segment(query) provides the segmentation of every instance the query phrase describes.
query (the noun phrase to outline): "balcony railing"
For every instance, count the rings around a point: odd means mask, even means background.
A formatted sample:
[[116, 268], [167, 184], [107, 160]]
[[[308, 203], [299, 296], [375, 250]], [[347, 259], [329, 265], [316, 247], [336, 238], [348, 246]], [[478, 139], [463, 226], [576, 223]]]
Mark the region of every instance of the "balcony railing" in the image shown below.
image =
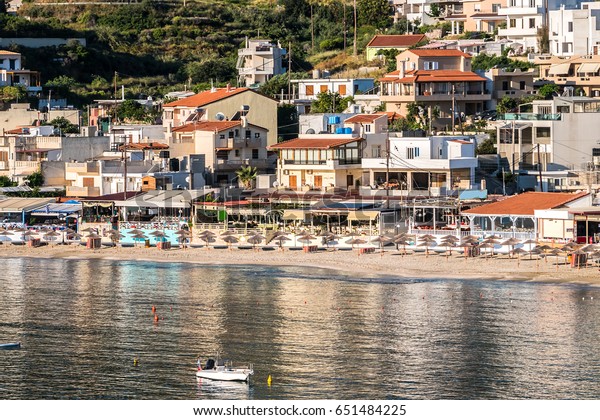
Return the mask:
[[509, 120], [532, 121], [557, 121], [561, 120], [561, 113], [555, 114], [548, 114], [526, 113], [506, 113], [500, 115], [500, 120], [504, 120], [511, 121]]
[[363, 158], [348, 158], [346, 159], [320, 160], [307, 160], [303, 159], [295, 160], [285, 160], [282, 162], [286, 165], [327, 165], [329, 161], [337, 163], [338, 165], [342, 165], [361, 164]]

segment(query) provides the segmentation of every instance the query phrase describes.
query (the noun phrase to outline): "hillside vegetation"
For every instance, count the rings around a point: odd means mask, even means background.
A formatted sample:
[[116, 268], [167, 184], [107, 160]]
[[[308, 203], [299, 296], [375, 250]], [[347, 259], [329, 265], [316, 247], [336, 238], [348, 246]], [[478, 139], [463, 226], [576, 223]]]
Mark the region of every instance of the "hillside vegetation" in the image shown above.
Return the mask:
[[[352, 69], [364, 64], [356, 58], [349, 59], [345, 56], [352, 55], [354, 31], [352, 1], [333, 0], [325, 1], [312, 0], [166, 1], [146, 1], [136, 3], [106, 4], [50, 4], [37, 1], [23, 4], [16, 17], [0, 13], [0, 37], [85, 37], [86, 47], [74, 42], [64, 46], [33, 49], [16, 46], [10, 49], [23, 53], [26, 68], [42, 71], [42, 83], [56, 94], [65, 96], [75, 105], [89, 103], [92, 99], [113, 97], [115, 80], [118, 86], [125, 85], [127, 97], [160, 96], [171, 90], [192, 87], [197, 90], [216, 84], [236, 83], [237, 50], [243, 45], [245, 38], [262, 38], [280, 42], [284, 48], [292, 45], [292, 71], [307, 72], [320, 63], [319, 54], [327, 58], [336, 72]], [[358, 0], [358, 47], [360, 51], [376, 31], [392, 30], [388, 0]]]

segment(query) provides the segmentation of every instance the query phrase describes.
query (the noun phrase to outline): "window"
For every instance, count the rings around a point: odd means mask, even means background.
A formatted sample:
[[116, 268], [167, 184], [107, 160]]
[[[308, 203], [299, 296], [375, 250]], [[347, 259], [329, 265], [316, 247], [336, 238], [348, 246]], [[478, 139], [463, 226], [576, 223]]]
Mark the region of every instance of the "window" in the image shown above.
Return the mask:
[[371, 133], [371, 125], [369, 124], [365, 124], [364, 127], [365, 132], [367, 133]]
[[312, 85], [306, 85], [306, 95], [314, 95], [314, 86]]
[[474, 4], [474, 10], [475, 12], [479, 12], [481, 11], [481, 7], [480, 4], [476, 4], [475, 6]]
[[439, 66], [438, 62], [429, 61], [425, 61], [424, 64], [424, 70], [436, 70], [440, 67]]
[[255, 138], [260, 138], [261, 137], [261, 133], [257, 132], [255, 134]]
[[529, 18], [529, 26], [530, 30], [532, 28], [536, 28], [536, 19], [534, 18]]
[[338, 93], [341, 95], [346, 95], [347, 88], [346, 85], [340, 85], [338, 88]]
[[245, 133], [245, 139], [250, 139], [251, 137], [251, 130], [246, 130]]
[[573, 32], [573, 22], [571, 21], [572, 22], [567, 22], [567, 28], [568, 32]]
[[[227, 134], [229, 134], [229, 138], [233, 138], [234, 137], [234, 133], [235, 132], [231, 131]], [[237, 133], [236, 134], [237, 136]]]
[[521, 90], [525, 90], [526, 88], [526, 82], [524, 81], [520, 81], [519, 84], [519, 89]]
[[258, 159], [259, 157], [259, 150], [257, 149], [252, 149], [252, 159]]
[[219, 137], [219, 139], [225, 139], [225, 134], [220, 134]]
[[372, 148], [372, 158], [378, 158], [382, 157], [381, 154], [381, 146], [379, 145], [373, 145]]
[[415, 147], [409, 147], [411, 148], [407, 148], [407, 159], [413, 159], [419, 157], [419, 148]]
[[501, 8], [501, 4], [492, 4], [492, 11], [493, 13], [497, 13], [500, 8]]
[[328, 92], [328, 90], [329, 90], [327, 85], [320, 85], [320, 91], [321, 93]]
[[240, 151], [239, 149], [235, 149], [234, 153], [235, 157], [240, 157]]
[[545, 138], [550, 137], [550, 131], [551, 133], [550, 127], [536, 127], [536, 138]]
[[569, 113], [570, 111], [570, 106], [566, 105], [568, 106], [557, 106], [557, 113]]
[[516, 19], [509, 19], [509, 27], [512, 28], [516, 28]]
[[504, 90], [505, 91], [510, 89], [510, 85], [508, 81], [502, 81], [502, 90]]
[[600, 156], [600, 148], [593, 148], [592, 151], [592, 156], [595, 157]]

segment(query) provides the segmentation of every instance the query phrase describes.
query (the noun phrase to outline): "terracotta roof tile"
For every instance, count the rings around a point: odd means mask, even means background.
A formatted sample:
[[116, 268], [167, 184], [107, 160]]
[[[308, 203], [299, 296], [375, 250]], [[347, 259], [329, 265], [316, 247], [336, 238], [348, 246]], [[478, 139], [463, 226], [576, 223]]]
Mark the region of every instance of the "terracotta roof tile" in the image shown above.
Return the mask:
[[360, 114], [349, 118], [344, 121], [344, 123], [372, 123], [376, 121], [378, 119], [382, 117], [382, 114]]
[[189, 123], [181, 126], [175, 127], [171, 130], [174, 132], [183, 132], [206, 131], [218, 131], [216, 132], [227, 130], [236, 127], [241, 126], [241, 122], [236, 120], [237, 121], [202, 121], [193, 123]]
[[415, 83], [413, 82], [436, 82], [469, 81], [486, 81], [487, 79], [473, 72], [466, 72], [455, 70], [419, 70], [407, 72], [404, 78], [399, 78], [399, 72], [391, 72], [378, 80], [382, 82]]
[[463, 56], [461, 57], [471, 58], [471, 55], [456, 49], [427, 49], [414, 49], [408, 50], [411, 52], [420, 57], [450, 57]]
[[376, 35], [372, 38], [367, 47], [386, 47], [390, 48], [399, 47], [409, 47], [418, 43], [426, 40], [425, 35]]
[[163, 108], [182, 107], [199, 107], [245, 92], [251, 90], [248, 88], [219, 88], [212, 91], [206, 91], [172, 102], [163, 105]]
[[283, 149], [328, 149], [332, 148], [356, 141], [364, 140], [360, 137], [350, 138], [346, 137], [342, 138], [328, 135], [319, 138], [298, 138], [286, 141], [270, 146], [268, 148], [272, 150]]
[[588, 195], [588, 193], [583, 192], [578, 194], [568, 193], [527, 192], [522, 194], [510, 197], [498, 202], [487, 204], [468, 210], [461, 212], [465, 214], [482, 215], [534, 215], [534, 210], [553, 209]]

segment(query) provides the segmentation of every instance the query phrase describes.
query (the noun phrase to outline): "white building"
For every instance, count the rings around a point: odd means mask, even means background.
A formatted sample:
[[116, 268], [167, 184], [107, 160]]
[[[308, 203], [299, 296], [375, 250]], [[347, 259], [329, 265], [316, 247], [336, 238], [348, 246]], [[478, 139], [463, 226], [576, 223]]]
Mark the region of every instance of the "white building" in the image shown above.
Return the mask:
[[275, 75], [284, 74], [286, 71], [282, 64], [282, 59], [287, 53], [286, 49], [282, 48], [279, 44], [275, 44], [268, 40], [249, 40], [246, 37], [245, 48], [238, 50], [238, 59], [236, 67], [238, 69], [240, 85], [248, 87], [255, 86], [264, 83]]
[[598, 55], [600, 43], [600, 3], [596, 2], [587, 2], [581, 4], [581, 9], [566, 9], [562, 4], [559, 10], [549, 11], [550, 27], [549, 35], [550, 43], [550, 54], [561, 57], [570, 57], [576, 55]]
[[555, 10], [559, 10], [561, 6], [567, 9], [577, 9], [582, 2], [581, 0], [508, 0], [505, 8], [501, 8], [498, 13], [500, 15], [506, 15], [506, 28], [498, 31], [499, 37], [508, 39], [521, 44], [526, 51], [539, 52], [538, 37], [538, 29], [542, 28], [549, 23], [548, 13]]
[[0, 50], [0, 87], [7, 86], [21, 86], [25, 87], [28, 93], [37, 93], [42, 91], [40, 84], [40, 72], [28, 70], [22, 68], [22, 59], [20, 53], [13, 52], [4, 50]]
[[[600, 138], [597, 134], [600, 130], [600, 121], [598, 117], [600, 110], [600, 100], [586, 97], [558, 97], [551, 100], [533, 101], [533, 113], [504, 114], [504, 119], [498, 126], [497, 147], [499, 155], [505, 158], [513, 171], [535, 169], [541, 164], [542, 171], [560, 171], [555, 178], [567, 178], [562, 174], [566, 170], [578, 171], [584, 177], [573, 185], [596, 184], [597, 180], [585, 178], [586, 174], [596, 176], [600, 167]], [[553, 178], [548, 173], [544, 177]], [[562, 189], [559, 184], [555, 189]]]
[[392, 190], [390, 195], [405, 195], [415, 191], [426, 191], [430, 195], [444, 195], [450, 190], [471, 188], [475, 181], [475, 170], [477, 166], [477, 159], [475, 155], [475, 142], [473, 138], [465, 136], [432, 136], [430, 137], [389, 137], [390, 157], [388, 162], [385, 151], [377, 158], [363, 158], [362, 163], [363, 169], [369, 172], [370, 185], [374, 187], [383, 183], [388, 179]]
[[332, 93], [338, 93], [342, 98], [351, 97], [372, 91], [375, 87], [374, 78], [359, 78], [355, 79], [347, 78], [314, 78], [312, 79], [297, 79], [290, 81], [297, 87], [294, 102], [300, 114], [309, 112], [311, 103], [316, 100], [319, 94], [327, 92]]

